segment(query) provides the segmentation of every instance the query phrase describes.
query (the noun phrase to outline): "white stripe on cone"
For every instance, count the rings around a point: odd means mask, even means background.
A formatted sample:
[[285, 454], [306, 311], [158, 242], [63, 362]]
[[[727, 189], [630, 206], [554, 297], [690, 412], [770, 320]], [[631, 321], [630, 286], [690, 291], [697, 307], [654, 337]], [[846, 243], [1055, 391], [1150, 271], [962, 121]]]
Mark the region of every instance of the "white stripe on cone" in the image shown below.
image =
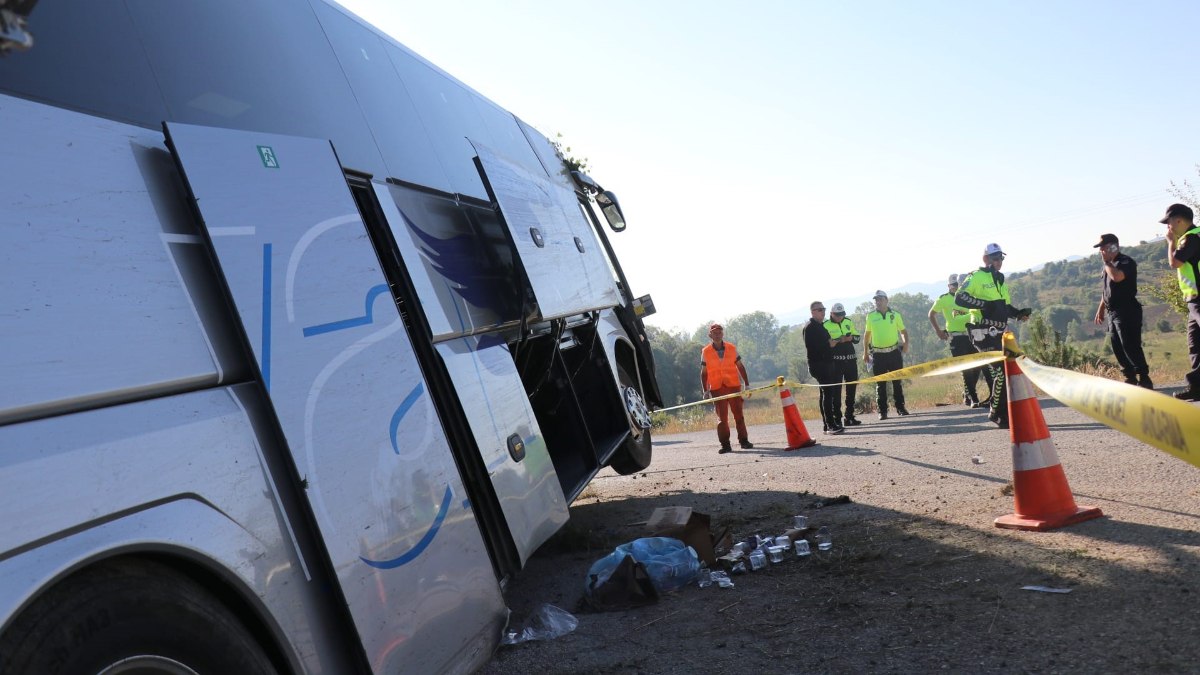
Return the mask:
[[1014, 402], [1036, 397], [1032, 384], [1029, 379], [1022, 373], [1012, 375], [1007, 378], [1009, 389], [1009, 400]]
[[794, 398], [790, 395], [785, 397], [781, 397], [782, 402], [785, 407], [789, 405], [794, 405]]
[[1028, 471], [1046, 468], [1061, 464], [1056, 449], [1050, 437], [1027, 443], [1013, 444], [1013, 453], [1014, 471]]

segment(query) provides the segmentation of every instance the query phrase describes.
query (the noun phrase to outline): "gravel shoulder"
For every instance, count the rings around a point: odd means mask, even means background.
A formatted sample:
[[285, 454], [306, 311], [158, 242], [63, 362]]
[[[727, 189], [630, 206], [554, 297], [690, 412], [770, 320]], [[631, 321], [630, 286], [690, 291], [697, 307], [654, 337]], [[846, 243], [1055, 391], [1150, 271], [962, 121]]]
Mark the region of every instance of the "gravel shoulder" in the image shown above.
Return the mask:
[[[579, 627], [567, 636], [501, 648], [482, 672], [494, 674], [542, 672], [565, 673], [880, 672], [1197, 672], [1200, 578], [1200, 470], [1097, 423], [1050, 399], [1040, 403], [1078, 505], [1101, 507], [1105, 517], [1050, 532], [1020, 532], [994, 528], [992, 519], [1012, 512], [1014, 498], [1004, 493], [1012, 472], [1010, 435], [989, 425], [982, 411], [945, 406], [882, 422], [872, 419], [840, 436], [821, 435], [819, 421], [805, 420], [820, 445], [787, 453], [783, 424], [751, 427], [756, 448], [718, 456], [714, 432], [655, 437], [653, 467], [631, 477], [604, 472], [572, 507], [569, 525], [539, 550], [505, 592], [517, 627], [543, 602], [575, 613]], [[728, 525], [736, 538], [783, 533], [794, 514], [807, 514], [812, 526], [829, 525], [835, 538], [833, 550], [736, 577], [732, 589], [689, 587], [636, 610], [597, 613], [584, 611], [581, 602], [587, 568], [617, 545], [644, 535], [640, 525], [657, 506], [687, 505], [712, 517], [714, 532]], [[854, 503], [816, 508], [816, 501], [847, 494]], [[1072, 589], [1068, 595], [1020, 590], [1027, 585]]]

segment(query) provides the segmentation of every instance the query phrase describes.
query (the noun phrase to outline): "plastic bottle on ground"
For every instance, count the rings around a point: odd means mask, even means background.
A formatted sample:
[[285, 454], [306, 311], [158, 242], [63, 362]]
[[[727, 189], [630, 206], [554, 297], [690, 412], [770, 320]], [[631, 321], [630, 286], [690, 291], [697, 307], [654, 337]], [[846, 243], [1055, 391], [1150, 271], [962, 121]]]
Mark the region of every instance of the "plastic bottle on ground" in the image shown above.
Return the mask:
[[819, 550], [826, 551], [832, 549], [832, 537], [829, 528], [826, 526], [821, 526], [814, 538], [817, 543]]

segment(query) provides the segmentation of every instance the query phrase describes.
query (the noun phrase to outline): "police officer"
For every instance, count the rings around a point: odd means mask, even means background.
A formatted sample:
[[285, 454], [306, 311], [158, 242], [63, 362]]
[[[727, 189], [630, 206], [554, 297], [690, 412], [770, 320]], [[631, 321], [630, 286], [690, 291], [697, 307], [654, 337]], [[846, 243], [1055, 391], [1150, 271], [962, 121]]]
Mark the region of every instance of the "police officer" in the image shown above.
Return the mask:
[[851, 320], [847, 318], [843, 304], [837, 302], [831, 306], [830, 318], [823, 323], [833, 343], [834, 381], [839, 383], [838, 387], [830, 388], [835, 396], [838, 396], [841, 382], [845, 382], [845, 399], [844, 426], [856, 426], [862, 423], [855, 416], [855, 403], [857, 385], [853, 383], [858, 379], [858, 369], [856, 351], [854, 345], [859, 343], [861, 338]]
[[[978, 310], [969, 310], [957, 304], [955, 299], [959, 286], [959, 275], [951, 274], [948, 279], [948, 292], [940, 295], [928, 312], [928, 319], [939, 339], [949, 341], [950, 352], [953, 357], [976, 353], [967, 333], [967, 323], [978, 323], [979, 315]], [[982, 407], [975, 388], [982, 368], [973, 368], [962, 372], [963, 384], [963, 402], [965, 406], [973, 408]], [[945, 323], [945, 329], [939, 326], [937, 319], [939, 313], [943, 315]]]
[[1126, 383], [1153, 389], [1153, 383], [1148, 374], [1149, 368], [1142, 345], [1143, 309], [1137, 298], [1137, 262], [1130, 257], [1120, 252], [1119, 241], [1116, 235], [1109, 233], [1101, 235], [1099, 242], [1093, 246], [1099, 249], [1103, 265], [1102, 282], [1102, 296], [1094, 319], [1096, 324], [1103, 325], [1107, 318], [1109, 336], [1114, 354], [1123, 372]]
[[[1006, 255], [998, 244], [992, 242], [986, 246], [982, 260], [983, 266], [971, 273], [960, 285], [955, 300], [960, 306], [981, 311], [979, 321], [967, 326], [973, 346], [979, 352], [1002, 350], [1004, 332], [1010, 316], [1024, 321], [1029, 317], [1031, 310], [1014, 308], [1011, 304], [1011, 295], [1001, 270]], [[999, 362], [987, 366], [992, 372], [991, 408], [989, 418], [1001, 428], [1009, 428], [1007, 400], [1003, 363]]]
[[[901, 315], [888, 307], [888, 297], [884, 291], [878, 290], [873, 297], [877, 309], [869, 313], [866, 318], [864, 341], [868, 346], [864, 351], [864, 361], [870, 363], [873, 375], [881, 375], [903, 368], [903, 353], [908, 352], [908, 335]], [[887, 382], [878, 382], [877, 387], [877, 396], [880, 420], [886, 420], [888, 415]], [[896, 411], [900, 417], [910, 415], [906, 409], [901, 380], [892, 380]]]
[[809, 371], [821, 386], [819, 393], [819, 400], [823, 421], [823, 427], [826, 433], [840, 434], [845, 431], [841, 423], [840, 402], [840, 387], [831, 386], [836, 382], [834, 375], [835, 369], [833, 357], [833, 348], [836, 343], [831, 337], [825, 326], [825, 308], [822, 302], [816, 301], [810, 304], [812, 319], [803, 326], [802, 332], [807, 356]]
[[1185, 376], [1189, 388], [1174, 394], [1175, 398], [1187, 401], [1200, 401], [1200, 227], [1195, 226], [1193, 210], [1185, 204], [1171, 204], [1159, 223], [1167, 225], [1168, 264], [1176, 270], [1180, 290], [1187, 307], [1187, 338], [1191, 370]]

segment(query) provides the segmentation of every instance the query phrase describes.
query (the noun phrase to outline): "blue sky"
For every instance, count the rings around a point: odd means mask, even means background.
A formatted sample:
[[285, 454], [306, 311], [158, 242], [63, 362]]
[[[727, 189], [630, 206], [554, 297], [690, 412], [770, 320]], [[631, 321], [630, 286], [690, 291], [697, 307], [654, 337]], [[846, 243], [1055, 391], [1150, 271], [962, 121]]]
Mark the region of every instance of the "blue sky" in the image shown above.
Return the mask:
[[1115, 232], [1126, 244], [1159, 237], [1170, 182], [1195, 177], [1200, 155], [1200, 98], [1192, 30], [1200, 24], [1200, 2], [762, 2], [742, 3], [611, 0], [607, 3], [339, 0], [343, 5], [549, 136], [560, 132], [575, 154], [588, 158], [593, 176], [620, 197], [630, 229], [612, 238], [635, 294], [652, 293], [659, 311], [648, 323], [690, 331], [703, 322], [757, 310], [784, 316], [816, 299], [830, 303], [971, 270], [988, 242], [999, 242], [1009, 254], [1006, 271], [1088, 253], [1101, 232]]

